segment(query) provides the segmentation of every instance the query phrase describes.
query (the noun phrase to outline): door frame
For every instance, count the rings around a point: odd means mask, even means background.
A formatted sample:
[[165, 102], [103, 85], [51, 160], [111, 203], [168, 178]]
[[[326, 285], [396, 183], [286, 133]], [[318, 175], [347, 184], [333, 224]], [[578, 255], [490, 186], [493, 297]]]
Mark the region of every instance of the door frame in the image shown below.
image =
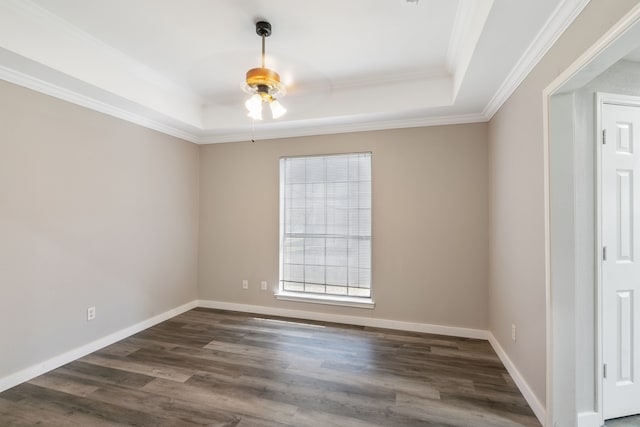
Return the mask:
[[[555, 354], [553, 329], [554, 323], [552, 304], [555, 284], [551, 280], [551, 270], [550, 183], [550, 146], [551, 142], [550, 125], [550, 113], [551, 97], [556, 94], [582, 74], [593, 74], [595, 65], [607, 53], [614, 55], [618, 47], [616, 42], [628, 43], [629, 35], [640, 32], [640, 4], [635, 6], [566, 69], [557, 76], [542, 92], [543, 132], [544, 195], [545, 271], [546, 321], [546, 405], [545, 427], [553, 427], [555, 416], [553, 388], [554, 373], [559, 367], [554, 366], [554, 358]], [[604, 421], [602, 409], [602, 387], [601, 302], [601, 264], [597, 262], [596, 280], [598, 289], [596, 293], [596, 316], [595, 359], [596, 367], [595, 378], [601, 381], [596, 380], [594, 386], [596, 391], [594, 412], [589, 414], [584, 420], [578, 420], [578, 426], [601, 426]], [[601, 248], [600, 213], [599, 173], [600, 161], [597, 160], [597, 198], [596, 229], [597, 237], [596, 248]], [[600, 151], [601, 139], [601, 108], [597, 107], [595, 122], [599, 130], [594, 129], [597, 134], [596, 142]], [[585, 83], [592, 78], [586, 78]]]
[[595, 278], [596, 282], [596, 295], [595, 299], [596, 311], [596, 335], [595, 339], [596, 351], [595, 363], [598, 381], [596, 381], [596, 408], [601, 417], [601, 422], [604, 423], [604, 377], [603, 372], [604, 332], [603, 328], [604, 318], [604, 290], [602, 273], [603, 267], [603, 261], [601, 253], [603, 247], [602, 234], [603, 225], [602, 220], [602, 162], [603, 128], [602, 124], [603, 108], [604, 104], [625, 106], [640, 107], [640, 97], [602, 92], [596, 92], [596, 115], [595, 119], [596, 133], [594, 140], [596, 144], [596, 163], [595, 167], [596, 173], [596, 218], [596, 241], [597, 257]]

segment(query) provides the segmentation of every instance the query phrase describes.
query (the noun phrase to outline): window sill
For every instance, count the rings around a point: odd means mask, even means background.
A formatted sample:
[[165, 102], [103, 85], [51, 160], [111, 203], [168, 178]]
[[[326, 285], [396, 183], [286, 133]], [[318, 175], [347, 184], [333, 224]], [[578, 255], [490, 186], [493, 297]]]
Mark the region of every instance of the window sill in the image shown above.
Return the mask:
[[337, 296], [315, 295], [307, 295], [299, 293], [287, 292], [280, 292], [273, 295], [279, 300], [299, 302], [333, 305], [360, 308], [373, 309], [375, 306], [373, 299], [369, 298], [345, 297]]

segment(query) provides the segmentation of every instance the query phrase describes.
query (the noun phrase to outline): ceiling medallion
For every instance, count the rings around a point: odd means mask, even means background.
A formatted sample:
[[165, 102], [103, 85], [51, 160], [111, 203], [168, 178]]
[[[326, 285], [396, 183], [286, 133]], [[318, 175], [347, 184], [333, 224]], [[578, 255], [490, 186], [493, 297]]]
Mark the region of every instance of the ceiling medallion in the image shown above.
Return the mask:
[[271, 23], [264, 21], [260, 21], [256, 23], [256, 34], [262, 38], [262, 46], [261, 67], [250, 69], [246, 74], [246, 79], [242, 86], [243, 90], [252, 96], [245, 102], [249, 117], [256, 120], [262, 120], [262, 115], [263, 103], [269, 104], [271, 113], [273, 119], [277, 119], [286, 113], [286, 109], [279, 103], [277, 99], [285, 95], [286, 91], [285, 87], [280, 81], [280, 75], [275, 71], [265, 67], [265, 39], [271, 35]]

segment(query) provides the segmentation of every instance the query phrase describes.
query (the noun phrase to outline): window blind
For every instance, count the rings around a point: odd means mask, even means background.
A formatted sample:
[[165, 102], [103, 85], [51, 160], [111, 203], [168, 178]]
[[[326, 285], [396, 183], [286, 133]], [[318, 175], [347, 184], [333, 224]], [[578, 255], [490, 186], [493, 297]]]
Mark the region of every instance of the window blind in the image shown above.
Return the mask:
[[370, 298], [371, 294], [371, 152], [354, 154], [283, 158], [280, 162], [280, 287], [282, 291]]

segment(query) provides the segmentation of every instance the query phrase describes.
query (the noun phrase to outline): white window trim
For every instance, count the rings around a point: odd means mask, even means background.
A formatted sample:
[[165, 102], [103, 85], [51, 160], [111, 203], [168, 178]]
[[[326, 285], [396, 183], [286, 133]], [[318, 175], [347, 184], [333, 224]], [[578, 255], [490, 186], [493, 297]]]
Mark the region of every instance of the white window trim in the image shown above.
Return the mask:
[[305, 294], [297, 292], [292, 292], [280, 291], [273, 296], [278, 300], [311, 303], [361, 308], [372, 309], [375, 307], [375, 303], [372, 298], [352, 297], [331, 295], [313, 294]]
[[[321, 304], [359, 308], [364, 308], [371, 309], [375, 308], [375, 303], [372, 295], [369, 297], [356, 297], [331, 294], [319, 294], [290, 291], [284, 291], [281, 281], [282, 275], [282, 249], [280, 246], [279, 251], [279, 290], [274, 295], [275, 299], [286, 301], [300, 302]], [[283, 171], [281, 166], [279, 169], [279, 218], [279, 241], [282, 242], [283, 224], [283, 202], [282, 198], [283, 190]], [[285, 159], [296, 157], [302, 157], [306, 158], [313, 157], [323, 157], [335, 155], [364, 154], [372, 156], [372, 152], [355, 152], [351, 153], [337, 153], [314, 155], [288, 156], [280, 158], [280, 162]], [[370, 260], [373, 256], [370, 252]], [[371, 242], [373, 241], [372, 236], [370, 236]], [[371, 274], [373, 270], [370, 268]]]

